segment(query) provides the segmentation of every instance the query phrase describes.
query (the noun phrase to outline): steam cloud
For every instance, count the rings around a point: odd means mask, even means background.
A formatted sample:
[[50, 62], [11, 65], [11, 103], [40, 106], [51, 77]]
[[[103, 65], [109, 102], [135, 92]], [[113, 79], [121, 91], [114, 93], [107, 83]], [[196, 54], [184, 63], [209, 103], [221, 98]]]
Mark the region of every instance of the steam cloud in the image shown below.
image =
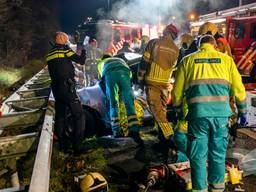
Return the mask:
[[[112, 5], [112, 9], [108, 15], [111, 18], [117, 19], [125, 21], [144, 23], [152, 24], [156, 24], [160, 21], [167, 23], [173, 22], [177, 24], [178, 26], [184, 23], [184, 17], [186, 17], [186, 13], [195, 9], [195, 7], [199, 4], [203, 5], [207, 5], [206, 9], [215, 9], [219, 7], [229, 0], [221, 0], [223, 1], [217, 0], [128, 0], [130, 1], [125, 0], [121, 0]], [[102, 10], [98, 10], [98, 14], [101, 16], [106, 16]], [[172, 16], [175, 16], [175, 20], [172, 19]]]

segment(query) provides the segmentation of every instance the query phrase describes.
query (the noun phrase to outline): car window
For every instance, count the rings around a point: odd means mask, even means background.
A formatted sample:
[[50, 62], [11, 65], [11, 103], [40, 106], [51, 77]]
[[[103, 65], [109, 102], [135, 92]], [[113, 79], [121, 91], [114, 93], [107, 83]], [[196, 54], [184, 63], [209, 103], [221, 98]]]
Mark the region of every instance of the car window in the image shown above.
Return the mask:
[[252, 39], [256, 39], [256, 23], [252, 23], [251, 28], [251, 32], [250, 36]]
[[125, 40], [130, 40], [130, 33], [129, 29], [124, 29], [124, 34]]
[[138, 38], [138, 36], [137, 29], [132, 29], [132, 39], [137, 38]]
[[238, 23], [237, 24], [237, 25], [235, 29], [235, 34], [234, 35], [236, 39], [243, 39], [245, 34], [245, 24], [241, 22], [240, 22]]

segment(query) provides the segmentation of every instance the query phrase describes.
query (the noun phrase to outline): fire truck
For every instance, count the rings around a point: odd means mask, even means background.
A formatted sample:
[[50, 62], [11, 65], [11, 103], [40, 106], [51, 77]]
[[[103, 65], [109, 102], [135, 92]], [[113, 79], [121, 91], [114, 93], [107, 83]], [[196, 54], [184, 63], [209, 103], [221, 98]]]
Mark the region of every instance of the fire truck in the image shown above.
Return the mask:
[[159, 29], [156, 25], [149, 25], [139, 24], [127, 22], [122, 22], [115, 20], [100, 20], [102, 21], [95, 22], [91, 21], [83, 23], [83, 24], [78, 26], [77, 33], [79, 34], [78, 43], [82, 44], [86, 44], [91, 37], [97, 39], [99, 48], [112, 54], [112, 55], [116, 54], [118, 50], [122, 48], [124, 41], [129, 42], [131, 45], [134, 39], [135, 38], [140, 39], [144, 35], [151, 37], [149, 39], [158, 37]]
[[233, 56], [239, 70], [244, 77], [250, 77], [251, 80], [255, 81], [256, 77], [256, 3], [251, 3], [253, 4], [249, 4], [225, 10], [219, 11], [204, 15], [199, 16], [198, 21], [192, 22], [190, 23], [191, 29], [191, 34], [195, 36], [198, 33], [199, 27], [207, 21], [211, 22], [216, 24], [220, 33], [227, 39], [230, 45]]

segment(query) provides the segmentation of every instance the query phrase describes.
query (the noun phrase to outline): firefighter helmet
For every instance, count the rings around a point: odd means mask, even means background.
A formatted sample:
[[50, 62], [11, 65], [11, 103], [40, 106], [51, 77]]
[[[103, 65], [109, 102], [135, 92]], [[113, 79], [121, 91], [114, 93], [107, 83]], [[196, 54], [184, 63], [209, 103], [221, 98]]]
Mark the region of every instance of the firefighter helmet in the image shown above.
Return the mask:
[[178, 35], [178, 29], [172, 24], [168, 24], [170, 25], [167, 25], [163, 32], [164, 35], [170, 33], [171, 34], [173, 39], [176, 39]]
[[69, 42], [69, 38], [67, 34], [63, 32], [56, 32], [55, 41], [57, 44], [65, 45], [66, 44]]
[[81, 180], [80, 187], [82, 192], [104, 192], [108, 191], [108, 185], [106, 179], [99, 173], [95, 172], [91, 172], [87, 174], [82, 181]]
[[207, 34], [212, 35], [214, 36], [218, 31], [217, 27], [214, 23], [208, 22], [204, 23], [201, 27], [200, 25], [199, 31], [199, 35], [203, 35]]
[[189, 35], [191, 34], [186, 33], [184, 34], [180, 37], [181, 39], [180, 43], [181, 47], [185, 48], [183, 49], [188, 49], [189, 47], [192, 43], [194, 39], [193, 36]]

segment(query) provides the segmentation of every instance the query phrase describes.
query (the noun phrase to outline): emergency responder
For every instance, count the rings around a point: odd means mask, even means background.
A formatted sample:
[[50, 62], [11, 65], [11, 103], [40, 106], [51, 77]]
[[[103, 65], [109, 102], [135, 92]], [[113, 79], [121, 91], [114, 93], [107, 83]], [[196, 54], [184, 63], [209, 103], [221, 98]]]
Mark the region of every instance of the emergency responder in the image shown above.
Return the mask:
[[209, 35], [201, 36], [200, 50], [184, 58], [178, 68], [175, 85], [172, 94], [173, 98], [173, 102], [177, 109], [181, 110], [184, 95], [186, 95], [186, 99], [188, 106], [188, 147], [187, 154], [190, 160], [193, 191], [208, 191], [206, 164], [206, 160], [208, 160], [208, 177], [209, 187], [211, 191], [224, 191], [225, 157], [228, 141], [228, 127], [229, 117], [233, 114], [229, 104], [229, 97], [234, 96], [236, 100], [240, 125], [243, 126], [247, 124], [246, 101], [246, 95], [244, 86], [243, 86], [241, 77], [232, 58], [227, 55], [215, 50], [216, 42], [213, 36]]
[[194, 39], [193, 36], [192, 36], [189, 34], [187, 33], [183, 33], [185, 34], [181, 35], [180, 40], [180, 46], [179, 55], [177, 60], [177, 64], [178, 66], [181, 60], [185, 55], [186, 54], [186, 50], [188, 50]]
[[95, 85], [98, 79], [98, 74], [97, 70], [98, 58], [103, 54], [102, 50], [98, 48], [98, 43], [96, 39], [90, 39], [89, 42], [88, 46], [86, 48], [87, 57], [86, 60], [84, 67], [84, 71], [86, 80], [86, 84], [87, 86], [91, 86]]
[[74, 75], [75, 77], [74, 67], [71, 62], [73, 61], [84, 65], [86, 57], [86, 53], [84, 49], [79, 57], [68, 45], [69, 39], [67, 34], [63, 32], [57, 32], [55, 38], [55, 44], [46, 57], [47, 62], [52, 84], [51, 85], [54, 97], [55, 97], [55, 130], [57, 134], [60, 150], [65, 152], [68, 148], [65, 133], [65, 113], [67, 108], [70, 110], [74, 121], [72, 145], [73, 145], [74, 154], [78, 154], [85, 150], [85, 146], [82, 145], [83, 140], [84, 136], [85, 119], [80, 101], [76, 95], [75, 84]]
[[148, 43], [150, 39], [149, 36], [143, 35], [141, 38], [141, 42], [140, 49], [139, 53], [142, 54], [143, 54]]
[[217, 27], [214, 23], [209, 22], [205, 22], [199, 29], [199, 35], [203, 35], [208, 34], [214, 36], [214, 37], [216, 41], [216, 50], [226, 54], [232, 57], [231, 49], [227, 40], [218, 32], [218, 28]]
[[177, 28], [171, 24], [165, 27], [163, 32], [163, 36], [157, 39], [150, 40], [145, 50], [141, 63], [139, 64], [138, 77], [139, 82], [141, 85], [146, 87], [146, 93], [147, 99], [150, 109], [157, 124], [158, 125], [160, 142], [159, 144], [163, 146], [159, 147], [168, 149], [172, 141], [173, 129], [171, 125], [168, 121], [166, 115], [166, 105], [167, 85], [172, 74], [173, 69], [178, 55], [178, 48], [173, 41], [177, 38], [178, 32]]
[[129, 67], [123, 59], [116, 57], [112, 57], [108, 54], [102, 55], [102, 60], [98, 66], [101, 77], [99, 84], [103, 91], [106, 95], [109, 102], [110, 107], [110, 112], [111, 126], [114, 137], [117, 138], [122, 136], [121, 131], [118, 113], [118, 92], [120, 92], [123, 101], [125, 105], [128, 122], [129, 133], [128, 136], [132, 137], [142, 148], [143, 144], [144, 146], [143, 141], [140, 137], [139, 132], [139, 123], [136, 115], [134, 103], [134, 97], [132, 88], [131, 83], [131, 72]]
[[217, 43], [216, 44], [216, 50], [217, 50], [228, 55], [232, 57], [231, 49], [227, 40], [218, 32], [218, 28], [217, 27], [214, 23], [208, 22], [207, 22], [200, 26], [199, 31], [198, 33], [199, 37], [192, 42], [189, 48], [189, 49], [186, 50], [184, 56], [185, 56], [194, 52], [198, 50], [198, 39], [200, 39], [200, 36], [204, 35], [208, 34], [214, 36], [215, 39]]

